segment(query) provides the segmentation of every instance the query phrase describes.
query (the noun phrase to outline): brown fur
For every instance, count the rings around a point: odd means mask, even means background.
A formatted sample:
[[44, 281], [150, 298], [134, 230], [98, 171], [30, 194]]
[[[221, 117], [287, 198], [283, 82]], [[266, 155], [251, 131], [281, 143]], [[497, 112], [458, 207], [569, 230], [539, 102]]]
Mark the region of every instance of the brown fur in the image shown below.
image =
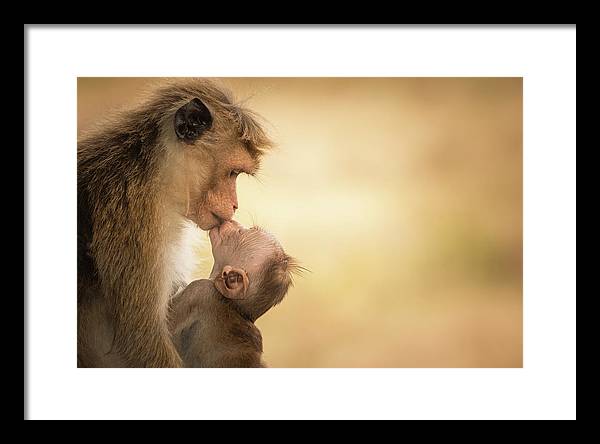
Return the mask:
[[[269, 140], [251, 113], [236, 104], [228, 93], [211, 82], [200, 79], [186, 79], [167, 82], [148, 94], [138, 107], [119, 113], [87, 133], [78, 142], [78, 366], [179, 367], [182, 362], [172, 342], [167, 324], [168, 307], [173, 291], [185, 282], [178, 282], [177, 264], [171, 263], [172, 246], [178, 241], [185, 216], [208, 229], [212, 221], [206, 222], [206, 207], [224, 219], [231, 218], [235, 209], [235, 183], [225, 181], [228, 169], [241, 169], [249, 173], [256, 171], [263, 151], [269, 147]], [[175, 111], [194, 98], [199, 98], [211, 110], [214, 124], [192, 147], [179, 142], [174, 134], [173, 119]]]
[[174, 342], [184, 362], [186, 367], [264, 367], [262, 360], [262, 338], [260, 332], [253, 322], [244, 317], [229, 300], [225, 299], [215, 288], [213, 282], [209, 280], [200, 280], [192, 283], [180, 294], [174, 300], [173, 308], [176, 318], [173, 323]]

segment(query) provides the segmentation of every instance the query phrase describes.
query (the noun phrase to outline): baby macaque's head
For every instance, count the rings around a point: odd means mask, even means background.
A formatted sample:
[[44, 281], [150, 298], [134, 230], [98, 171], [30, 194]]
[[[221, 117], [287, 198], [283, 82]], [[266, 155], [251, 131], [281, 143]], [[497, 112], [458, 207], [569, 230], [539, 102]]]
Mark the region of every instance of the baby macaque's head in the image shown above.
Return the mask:
[[275, 237], [258, 227], [246, 228], [234, 221], [227, 221], [220, 225], [210, 230], [209, 235], [211, 241], [214, 264], [210, 277], [216, 288], [224, 297], [234, 301], [241, 313], [253, 321], [257, 319], [272, 307], [281, 302], [292, 283], [292, 273], [298, 269], [294, 259], [286, 254]]

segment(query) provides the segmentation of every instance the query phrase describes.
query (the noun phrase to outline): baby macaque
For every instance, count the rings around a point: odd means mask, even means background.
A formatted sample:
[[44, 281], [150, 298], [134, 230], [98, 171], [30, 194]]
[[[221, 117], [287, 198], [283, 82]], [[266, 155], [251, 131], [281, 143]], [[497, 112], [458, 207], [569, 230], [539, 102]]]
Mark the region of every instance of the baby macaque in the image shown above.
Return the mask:
[[276, 238], [258, 227], [245, 228], [235, 221], [228, 221], [209, 231], [214, 259], [214, 265], [209, 278], [192, 282], [185, 290], [174, 299], [172, 307], [174, 313], [171, 320], [171, 327], [174, 343], [186, 367], [265, 367], [262, 358], [262, 336], [254, 322], [272, 307], [281, 302], [292, 283], [292, 274], [299, 268], [293, 259], [285, 253]]

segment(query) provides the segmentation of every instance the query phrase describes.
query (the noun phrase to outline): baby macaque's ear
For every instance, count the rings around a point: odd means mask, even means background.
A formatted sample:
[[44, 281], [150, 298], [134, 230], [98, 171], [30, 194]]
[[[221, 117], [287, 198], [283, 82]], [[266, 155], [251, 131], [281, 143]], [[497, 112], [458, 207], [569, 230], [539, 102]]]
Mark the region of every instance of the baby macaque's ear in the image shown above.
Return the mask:
[[215, 279], [215, 286], [220, 293], [225, 297], [231, 299], [242, 299], [246, 298], [249, 285], [249, 280], [245, 271], [241, 269], [232, 267], [228, 265], [223, 268], [222, 274]]

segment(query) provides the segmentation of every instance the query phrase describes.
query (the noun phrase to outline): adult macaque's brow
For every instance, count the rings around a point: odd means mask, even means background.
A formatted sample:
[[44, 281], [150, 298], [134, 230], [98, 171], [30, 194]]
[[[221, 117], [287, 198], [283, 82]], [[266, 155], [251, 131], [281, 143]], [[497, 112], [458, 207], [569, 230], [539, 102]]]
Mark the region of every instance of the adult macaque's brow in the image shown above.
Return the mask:
[[238, 159], [238, 162], [234, 161], [231, 165], [229, 169], [250, 175], [256, 174], [259, 168], [259, 162], [248, 160], [242, 160]]

